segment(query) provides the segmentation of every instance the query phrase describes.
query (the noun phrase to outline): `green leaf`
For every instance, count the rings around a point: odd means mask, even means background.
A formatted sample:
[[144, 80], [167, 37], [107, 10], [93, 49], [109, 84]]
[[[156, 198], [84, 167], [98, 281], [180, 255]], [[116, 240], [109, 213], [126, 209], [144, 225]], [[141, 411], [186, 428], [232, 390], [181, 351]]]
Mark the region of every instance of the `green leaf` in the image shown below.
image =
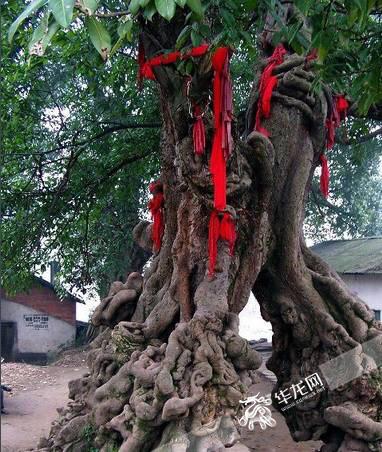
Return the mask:
[[64, 28], [66, 28], [70, 25], [73, 16], [74, 0], [49, 0], [49, 7], [58, 23]]
[[181, 32], [178, 37], [175, 45], [176, 49], [181, 49], [186, 43], [190, 35], [191, 31], [191, 26], [189, 25], [187, 25]]
[[144, 8], [149, 4], [151, 0], [140, 0], [139, 3], [140, 7]]
[[48, 11], [44, 16], [40, 22], [39, 26], [35, 29], [31, 39], [28, 46], [29, 54], [32, 55], [42, 56], [45, 52], [47, 47], [51, 41], [53, 37], [60, 27], [60, 26], [54, 19], [49, 25], [50, 12]]
[[144, 18], [150, 21], [152, 21], [153, 16], [154, 16], [157, 11], [155, 7], [155, 5], [151, 4], [149, 6], [145, 8], [143, 14]]
[[111, 49], [111, 39], [110, 35], [103, 25], [96, 19], [92, 17], [86, 18], [86, 26], [88, 30], [90, 38], [94, 46], [104, 60], [107, 60], [109, 54]]
[[43, 53], [45, 53], [46, 49], [50, 43], [53, 37], [60, 28], [60, 25], [55, 21], [49, 25], [48, 31], [44, 37], [43, 38], [41, 44]]
[[39, 25], [35, 28], [31, 39], [28, 45], [28, 49], [30, 54], [35, 54], [39, 55], [41, 53], [37, 51], [36, 46], [42, 39], [47, 32], [48, 30], [49, 23], [50, 11], [46, 11], [40, 21]]
[[121, 22], [118, 27], [117, 31], [120, 38], [124, 38], [125, 36], [130, 42], [132, 39], [132, 33], [133, 21], [131, 20], [126, 20], [128, 21]]
[[129, 6], [129, 11], [134, 15], [136, 15], [138, 13], [140, 6], [140, 0], [131, 0], [131, 2]]
[[332, 43], [332, 37], [327, 34], [326, 31], [322, 30], [321, 31], [317, 33], [312, 42], [312, 48], [317, 48], [319, 60], [322, 62], [324, 61], [329, 51], [330, 47]]
[[90, 15], [92, 15], [97, 9], [99, 4], [99, 0], [81, 0], [81, 2], [80, 2], [83, 7], [84, 10]]
[[182, 8], [186, 5], [186, 1], [188, 0], [175, 0], [176, 3]]
[[22, 22], [40, 8], [47, 3], [47, 0], [33, 0], [28, 6], [16, 19], [11, 25], [8, 32], [8, 39], [9, 43], [11, 43], [15, 33]]
[[194, 30], [192, 30], [191, 33], [191, 39], [193, 46], [197, 47], [198, 46], [202, 43], [203, 38], [199, 33]]
[[155, 3], [158, 13], [167, 20], [170, 21], [174, 16], [176, 7], [175, 0], [155, 0]]
[[196, 14], [200, 17], [204, 16], [203, 15], [203, 10], [202, 5], [200, 0], [187, 0], [187, 6]]

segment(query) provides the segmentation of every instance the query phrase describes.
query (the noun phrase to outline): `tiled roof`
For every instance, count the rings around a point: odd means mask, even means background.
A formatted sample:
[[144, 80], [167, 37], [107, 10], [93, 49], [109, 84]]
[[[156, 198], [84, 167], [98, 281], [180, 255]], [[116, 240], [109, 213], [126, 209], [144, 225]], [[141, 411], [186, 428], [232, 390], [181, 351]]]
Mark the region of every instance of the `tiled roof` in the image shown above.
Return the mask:
[[330, 265], [339, 273], [350, 274], [382, 274], [382, 237], [371, 237], [351, 240], [339, 240], [323, 242], [312, 247], [311, 249]]

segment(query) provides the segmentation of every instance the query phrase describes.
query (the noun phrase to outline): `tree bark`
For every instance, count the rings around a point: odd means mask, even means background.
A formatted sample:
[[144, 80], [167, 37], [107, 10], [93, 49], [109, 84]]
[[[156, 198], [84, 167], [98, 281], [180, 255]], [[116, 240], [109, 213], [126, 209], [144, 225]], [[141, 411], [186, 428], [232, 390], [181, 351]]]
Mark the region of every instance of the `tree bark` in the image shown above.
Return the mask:
[[[182, 92], [182, 81], [171, 68], [156, 69], [162, 106], [163, 128], [161, 147], [165, 210], [165, 231], [160, 252], [155, 254], [143, 278], [132, 272], [125, 284], [115, 283], [95, 313], [94, 322], [109, 327], [93, 342], [89, 357], [90, 374], [70, 384], [70, 403], [54, 426], [48, 439], [40, 445], [49, 450], [83, 450], [87, 437], [99, 450], [142, 451], [216, 451], [232, 445], [239, 437], [233, 418], [252, 381], [253, 371], [261, 364], [261, 358], [238, 333], [238, 315], [246, 304], [252, 289], [260, 304], [262, 315], [273, 327], [273, 354], [267, 365], [277, 376], [277, 384], [273, 392], [275, 406], [281, 407], [275, 394], [319, 371], [319, 365], [370, 340], [380, 340], [376, 351], [381, 352], [382, 329], [367, 306], [351, 294], [337, 274], [307, 248], [302, 233], [305, 205], [314, 171], [324, 148], [327, 101], [324, 93], [310, 94], [310, 83], [313, 77], [303, 58], [291, 54], [277, 70], [279, 84], [272, 98], [272, 115], [263, 125], [270, 131], [270, 139], [253, 130], [258, 97], [258, 78], [264, 62], [258, 65], [248, 108], [246, 134], [241, 138], [234, 130], [235, 150], [227, 163], [227, 209], [236, 219], [238, 237], [232, 257], [225, 241], [219, 241], [215, 277], [208, 276], [208, 224], [212, 206], [212, 187], [208, 164], [213, 132], [212, 112], [206, 113], [207, 153], [201, 156], [194, 155], [187, 99], [178, 95]], [[381, 445], [381, 393], [372, 382], [382, 378], [376, 369], [337, 389], [328, 389], [283, 413], [295, 441], [324, 440], [323, 452], [377, 450]], [[212, 75], [208, 57], [203, 57], [193, 79], [191, 95], [207, 100]], [[147, 29], [144, 41], [148, 55], [158, 48], [171, 48], [166, 27], [159, 28], [160, 33]], [[137, 242], [147, 250], [152, 250], [151, 225], [144, 221], [133, 231]], [[367, 360], [371, 366], [371, 359], [360, 350], [356, 357]]]

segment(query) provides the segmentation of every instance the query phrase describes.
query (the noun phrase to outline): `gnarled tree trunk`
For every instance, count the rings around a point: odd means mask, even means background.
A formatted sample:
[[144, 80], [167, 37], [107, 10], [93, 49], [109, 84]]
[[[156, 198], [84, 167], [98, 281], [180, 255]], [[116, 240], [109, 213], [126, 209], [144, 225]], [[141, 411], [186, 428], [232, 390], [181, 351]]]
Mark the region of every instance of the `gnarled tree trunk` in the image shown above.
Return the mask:
[[[260, 304], [262, 314], [273, 326], [273, 354], [267, 365], [279, 379], [273, 394], [319, 371], [319, 365], [351, 349], [358, 350], [357, 359], [366, 358], [358, 344], [373, 339], [381, 348], [382, 330], [365, 304], [350, 293], [337, 274], [307, 248], [302, 235], [304, 208], [314, 170], [325, 144], [325, 122], [328, 106], [327, 95], [310, 93], [312, 77], [304, 58], [289, 54], [275, 72], [280, 82], [272, 97], [272, 115], [263, 123], [270, 133], [270, 139], [253, 130], [258, 96], [258, 79], [264, 60], [257, 69], [247, 114], [247, 129], [243, 138], [234, 130], [234, 151], [227, 164], [227, 209], [236, 218], [237, 238], [233, 257], [226, 242], [219, 240], [215, 277], [208, 276], [208, 224], [212, 206], [212, 185], [208, 167], [213, 131], [212, 113], [207, 111], [207, 154], [200, 156], [194, 155], [187, 98], [179, 99], [183, 83], [171, 68], [157, 68], [164, 128], [161, 145], [163, 183], [165, 202], [165, 231], [160, 252], [155, 254], [142, 279], [136, 272], [130, 275], [125, 285], [115, 283], [94, 315], [93, 323], [107, 325], [108, 329], [94, 341], [89, 357], [90, 374], [70, 384], [70, 396], [73, 400], [53, 427], [49, 439], [40, 445], [50, 450], [85, 450], [89, 441], [104, 452], [116, 449], [122, 451], [181, 450], [210, 451], [232, 445], [239, 437], [232, 420], [252, 381], [252, 371], [260, 365], [261, 358], [238, 333], [238, 315], [246, 304], [252, 289]], [[372, 383], [374, 371], [334, 390], [328, 389], [284, 412], [291, 434], [296, 441], [320, 439], [326, 443], [324, 451], [378, 450], [382, 440], [381, 394]], [[153, 31], [147, 25], [143, 38], [148, 55], [159, 48], [172, 48], [174, 43], [167, 25], [162, 24]], [[207, 100], [212, 74], [208, 56], [201, 59], [192, 83], [191, 96]], [[142, 248], [151, 249], [151, 224], [142, 221], [135, 229], [135, 237]]]

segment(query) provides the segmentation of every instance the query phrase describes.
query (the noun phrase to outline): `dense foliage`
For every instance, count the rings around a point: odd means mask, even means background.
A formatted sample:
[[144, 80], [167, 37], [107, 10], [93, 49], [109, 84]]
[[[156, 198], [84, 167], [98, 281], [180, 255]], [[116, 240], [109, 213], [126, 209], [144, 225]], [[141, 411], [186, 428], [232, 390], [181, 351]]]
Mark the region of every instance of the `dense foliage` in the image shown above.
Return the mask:
[[[236, 49], [232, 67], [239, 129], [253, 76], [252, 65], [256, 60], [256, 40], [263, 27], [264, 9], [271, 11], [277, 33], [275, 39], [284, 38], [295, 52], [305, 53], [318, 48], [316, 87], [323, 82], [328, 83], [338, 92], [344, 92], [353, 103], [350, 117], [338, 134], [338, 145], [329, 154], [332, 175], [330, 199], [324, 200], [319, 193], [317, 184], [312, 187], [306, 225], [307, 236], [319, 240], [331, 237], [346, 237], [382, 234], [380, 121], [382, 117], [381, 24], [382, 11], [380, 1], [296, 1], [302, 14], [309, 18], [312, 28], [312, 37], [302, 34], [302, 18], [298, 15], [287, 28], [281, 24], [274, 1], [133, 0], [129, 2], [88, 0], [33, 0], [26, 5], [22, 0], [7, 0], [2, 7], [2, 29], [10, 31], [2, 36], [3, 56], [2, 65], [1, 127], [3, 131], [3, 143], [1, 252], [3, 264], [3, 284], [10, 290], [28, 284], [31, 272], [52, 259], [58, 260], [61, 267], [61, 279], [80, 289], [93, 284], [102, 291], [109, 281], [122, 275], [129, 266], [131, 231], [138, 218], [146, 215], [147, 184], [159, 172], [158, 149], [160, 142], [160, 113], [155, 84], [148, 82], [143, 92], [138, 92], [136, 84], [137, 33], [139, 21], [150, 21], [158, 14], [167, 20], [185, 16], [183, 29], [176, 42], [180, 49], [206, 40], [215, 44], [228, 43]], [[180, 63], [178, 70], [184, 73], [193, 72], [193, 64]]]

